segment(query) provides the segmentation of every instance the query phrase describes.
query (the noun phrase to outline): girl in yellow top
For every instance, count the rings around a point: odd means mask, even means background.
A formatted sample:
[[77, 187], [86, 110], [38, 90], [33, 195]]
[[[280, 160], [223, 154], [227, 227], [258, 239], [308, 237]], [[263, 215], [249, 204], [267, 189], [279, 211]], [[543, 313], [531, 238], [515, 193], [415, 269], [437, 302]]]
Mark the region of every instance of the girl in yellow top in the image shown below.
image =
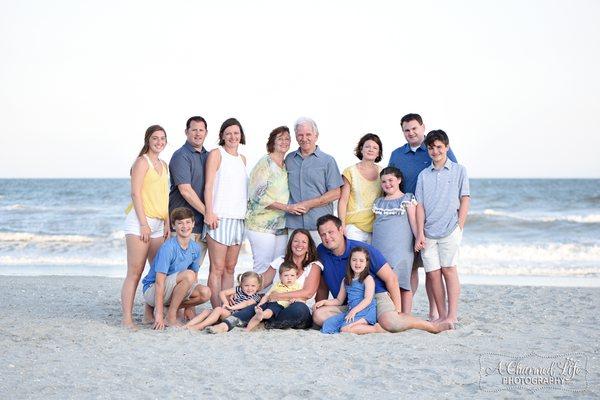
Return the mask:
[[346, 237], [371, 244], [372, 229], [374, 218], [372, 207], [374, 200], [381, 196], [379, 174], [381, 167], [376, 164], [382, 159], [383, 150], [380, 138], [376, 134], [368, 133], [360, 139], [355, 150], [355, 154], [360, 162], [345, 169], [342, 174], [344, 183], [338, 205], [338, 216], [342, 220]]
[[[168, 168], [166, 163], [159, 159], [159, 154], [165, 147], [167, 143], [166, 131], [160, 125], [152, 125], [145, 132], [144, 145], [131, 169], [131, 192], [132, 202], [126, 211], [125, 230], [127, 253], [127, 274], [122, 289], [121, 296], [123, 317], [122, 324], [130, 328], [135, 328], [132, 316], [133, 305], [136, 291], [147, 260], [151, 264], [157, 251], [169, 234], [168, 201]], [[145, 319], [153, 320], [151, 309], [147, 308], [145, 314]]]

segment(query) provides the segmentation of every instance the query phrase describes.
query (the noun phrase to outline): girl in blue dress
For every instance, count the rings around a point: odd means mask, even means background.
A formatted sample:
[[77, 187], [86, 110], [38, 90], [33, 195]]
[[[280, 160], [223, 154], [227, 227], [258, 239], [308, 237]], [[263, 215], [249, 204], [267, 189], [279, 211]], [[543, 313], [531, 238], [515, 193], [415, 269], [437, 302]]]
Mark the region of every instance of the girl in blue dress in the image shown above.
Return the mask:
[[348, 311], [328, 318], [322, 326], [321, 333], [337, 333], [341, 332], [350, 333], [367, 333], [384, 332], [377, 323], [375, 292], [375, 281], [369, 273], [370, 265], [370, 259], [368, 251], [362, 247], [354, 247], [350, 253], [346, 270], [346, 275], [342, 284], [337, 298], [316, 302], [315, 309], [324, 306], [342, 306], [348, 297]]

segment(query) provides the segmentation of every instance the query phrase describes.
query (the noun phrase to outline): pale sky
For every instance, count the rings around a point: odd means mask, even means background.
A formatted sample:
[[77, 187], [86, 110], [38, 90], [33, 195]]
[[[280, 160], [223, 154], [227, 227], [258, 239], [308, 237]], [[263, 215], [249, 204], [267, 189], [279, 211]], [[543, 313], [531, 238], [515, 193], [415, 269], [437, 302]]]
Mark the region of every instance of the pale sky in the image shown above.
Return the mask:
[[167, 130], [169, 145], [161, 157], [167, 160], [184, 143], [185, 120], [199, 114], [208, 120], [207, 148], [214, 148], [221, 122], [232, 115], [242, 121], [248, 144], [240, 151], [248, 156], [250, 168], [263, 153], [269, 131], [282, 124], [291, 127], [298, 116], [310, 116], [319, 124], [321, 150], [336, 156], [340, 170], [357, 161], [351, 153], [358, 139], [367, 132], [378, 133], [384, 142], [384, 166], [392, 150], [405, 143], [399, 124], [402, 115], [414, 111], [424, 116], [426, 129], [445, 129], [455, 153], [472, 177], [600, 177], [600, 1], [359, 1], [220, 1], [42, 1], [0, 0], [0, 119], [3, 131], [0, 137], [0, 178], [25, 177], [128, 177], [129, 167], [142, 146], [146, 127], [158, 123]]

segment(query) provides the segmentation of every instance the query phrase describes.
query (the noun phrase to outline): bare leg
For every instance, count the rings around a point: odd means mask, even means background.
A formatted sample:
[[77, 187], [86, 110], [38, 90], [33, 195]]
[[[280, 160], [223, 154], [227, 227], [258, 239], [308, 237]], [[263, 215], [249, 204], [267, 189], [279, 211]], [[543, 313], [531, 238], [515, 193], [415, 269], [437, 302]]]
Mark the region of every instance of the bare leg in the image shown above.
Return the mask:
[[412, 291], [408, 291], [403, 289], [400, 289], [401, 295], [401, 308], [402, 312], [408, 315], [411, 315], [412, 311], [412, 305], [413, 295]]
[[444, 285], [442, 279], [442, 273], [440, 268], [438, 270], [427, 272], [427, 276], [430, 280], [435, 305], [439, 314], [439, 319], [445, 319], [447, 315], [447, 311], [445, 302], [444, 289]]
[[133, 321], [132, 313], [136, 290], [143, 272], [151, 243], [145, 243], [141, 241], [139, 236], [128, 234], [126, 236], [127, 258], [127, 274], [123, 284], [121, 294], [122, 316], [122, 325], [132, 329], [137, 329]]
[[153, 324], [154, 322], [154, 307], [151, 306], [147, 304], [144, 304], [144, 315], [142, 323], [147, 325], [149, 324]]
[[215, 308], [222, 305], [219, 296], [219, 294], [222, 289], [222, 279], [225, 269], [227, 251], [228, 247], [214, 240], [209, 236], [207, 234], [207, 243], [210, 263], [208, 281], [208, 286], [211, 292], [210, 299], [212, 307]]
[[225, 262], [225, 266], [222, 277], [221, 286], [221, 290], [232, 288], [234, 283], [234, 278], [235, 268], [237, 264], [239, 253], [242, 245], [236, 245], [227, 247]]
[[438, 333], [449, 329], [453, 329], [453, 325], [447, 322], [437, 323], [422, 320], [418, 318], [404, 314], [398, 314], [394, 311], [390, 311], [379, 316], [378, 321], [383, 329], [389, 332], [395, 333], [396, 332], [401, 332], [410, 329], [418, 329], [426, 331], [430, 333]]
[[166, 318], [166, 325], [171, 326], [181, 326], [177, 319], [177, 312], [184, 298], [190, 289], [195, 279], [194, 271], [188, 270], [178, 273], [177, 278], [176, 285], [171, 296], [170, 303]]
[[196, 315], [195, 306], [207, 302], [210, 298], [210, 289], [206, 286], [197, 284], [193, 291], [188, 299], [183, 302], [180, 306], [184, 308], [184, 317], [188, 320], [192, 320]]
[[273, 315], [273, 314], [272, 310], [268, 309], [263, 311], [259, 306], [258, 308], [257, 306], [255, 315], [252, 318], [248, 323], [246, 330], [248, 332], [255, 328], [259, 323], [265, 319], [270, 319]]
[[[188, 329], [197, 330], [201, 330], [209, 326], [214, 324], [220, 320], [227, 317], [231, 315], [229, 311], [222, 308], [223, 307], [218, 307], [207, 313], [206, 317], [190, 326], [188, 323]], [[209, 310], [205, 310], [201, 313], [203, 314]]]
[[335, 306], [324, 306], [315, 310], [313, 314], [313, 321], [315, 325], [322, 326], [323, 324], [328, 318], [341, 313], [340, 309]]
[[364, 334], [375, 333], [385, 333], [386, 331], [377, 323], [374, 325], [369, 325], [367, 321], [363, 318], [358, 320], [341, 328], [342, 333]]
[[442, 273], [446, 284], [448, 300], [448, 312], [447, 316], [443, 322], [457, 323], [458, 301], [460, 294], [460, 286], [459, 279], [456, 267], [447, 267], [442, 269]]
[[[429, 303], [429, 315], [428, 317], [430, 321], [438, 320], [440, 316], [437, 308], [433, 290], [431, 283], [431, 279], [427, 273], [426, 275], [426, 291]], [[445, 290], [442, 284], [442, 295], [445, 303]]]
[[419, 280], [418, 268], [413, 267], [413, 268], [411, 272], [411, 276], [410, 281], [412, 294], [415, 295], [418, 288]]
[[185, 328], [192, 330], [198, 330], [197, 325], [204, 321], [214, 310], [204, 310], [199, 314], [197, 315], [185, 324]]

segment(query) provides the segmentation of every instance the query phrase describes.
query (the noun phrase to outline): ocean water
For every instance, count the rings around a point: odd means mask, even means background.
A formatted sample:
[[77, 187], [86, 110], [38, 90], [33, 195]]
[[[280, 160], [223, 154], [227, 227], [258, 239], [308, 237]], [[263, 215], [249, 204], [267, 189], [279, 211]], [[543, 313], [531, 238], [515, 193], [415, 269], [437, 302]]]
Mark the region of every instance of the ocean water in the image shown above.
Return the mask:
[[[600, 180], [471, 179], [471, 208], [464, 234], [459, 271], [463, 282], [493, 284], [532, 284], [582, 286], [600, 286]], [[129, 179], [0, 179], [0, 275], [81, 275], [123, 277], [126, 270], [126, 254], [122, 227], [125, 209], [129, 202]], [[252, 260], [249, 247], [245, 246], [240, 257], [238, 270], [252, 269]], [[207, 277], [208, 266], [206, 260], [199, 276]]]

